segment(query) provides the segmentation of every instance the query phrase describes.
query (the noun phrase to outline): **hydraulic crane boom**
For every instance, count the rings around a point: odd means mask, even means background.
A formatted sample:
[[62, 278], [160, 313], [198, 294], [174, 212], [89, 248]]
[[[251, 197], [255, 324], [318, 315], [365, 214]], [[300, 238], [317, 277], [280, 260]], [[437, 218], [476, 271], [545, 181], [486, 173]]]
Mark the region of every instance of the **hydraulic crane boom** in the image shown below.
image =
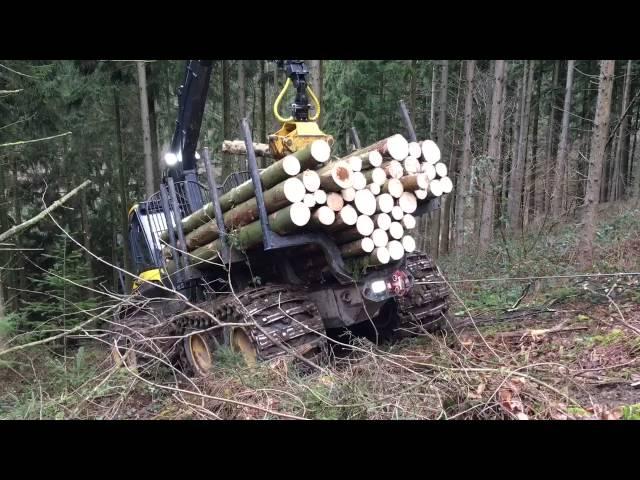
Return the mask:
[[166, 174], [171, 175], [177, 181], [190, 180], [190, 174], [195, 175], [196, 167], [196, 150], [209, 87], [212, 65], [212, 60], [189, 60], [186, 65], [184, 81], [178, 90], [179, 105], [178, 116], [169, 154], [165, 157], [168, 168]]

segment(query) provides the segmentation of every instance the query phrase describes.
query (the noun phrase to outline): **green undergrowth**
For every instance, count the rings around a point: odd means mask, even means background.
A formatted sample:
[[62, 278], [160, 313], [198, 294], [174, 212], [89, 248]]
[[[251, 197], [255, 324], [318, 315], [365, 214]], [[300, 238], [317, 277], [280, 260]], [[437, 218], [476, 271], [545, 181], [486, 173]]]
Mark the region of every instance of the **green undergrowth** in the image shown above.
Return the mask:
[[[541, 305], [552, 300], [557, 303], [580, 297], [588, 297], [596, 303], [602, 302], [600, 296], [584, 288], [584, 277], [571, 277], [578, 274], [595, 273], [637, 272], [640, 267], [640, 242], [638, 234], [640, 230], [640, 209], [622, 204], [601, 212], [596, 232], [593, 268], [585, 271], [578, 267], [577, 248], [581, 227], [576, 221], [552, 228], [544, 227], [522, 236], [507, 238], [497, 232], [492, 245], [487, 252], [481, 254], [470, 248], [466, 253], [445, 255], [439, 259], [439, 265], [464, 303], [473, 312], [509, 309], [526, 292], [522, 305], [531, 304]], [[633, 289], [625, 294], [632, 301], [634, 296], [640, 300], [640, 291]], [[530, 277], [557, 277], [532, 279]], [[497, 280], [520, 278], [522, 280]]]

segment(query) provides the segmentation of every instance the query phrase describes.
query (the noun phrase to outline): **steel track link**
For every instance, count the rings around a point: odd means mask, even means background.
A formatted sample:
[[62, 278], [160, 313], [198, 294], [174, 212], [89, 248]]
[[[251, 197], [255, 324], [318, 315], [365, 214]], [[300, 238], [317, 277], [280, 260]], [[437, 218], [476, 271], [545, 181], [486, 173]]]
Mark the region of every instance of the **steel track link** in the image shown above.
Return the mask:
[[[256, 351], [258, 360], [264, 361], [284, 355], [292, 350], [312, 361], [320, 361], [327, 352], [327, 340], [316, 332], [325, 333], [324, 325], [317, 308], [308, 298], [303, 290], [277, 285], [270, 285], [246, 290], [237, 295], [229, 294], [222, 300], [207, 301], [198, 306], [203, 311], [191, 310], [183, 313], [176, 320], [176, 335], [185, 336], [192, 332], [210, 329], [220, 344], [227, 342], [222, 328], [212, 328], [222, 323], [248, 323], [244, 329]], [[177, 345], [179, 360], [182, 368], [192, 374], [183, 343], [179, 341]]]
[[448, 300], [449, 290], [438, 272], [437, 267], [432, 257], [422, 252], [417, 252], [407, 256], [407, 267], [417, 282], [434, 282], [436, 283], [415, 284], [407, 296], [398, 299], [398, 309], [399, 323], [398, 328], [408, 333], [418, 334], [422, 329], [433, 332], [443, 329], [446, 325], [446, 316], [449, 306]]

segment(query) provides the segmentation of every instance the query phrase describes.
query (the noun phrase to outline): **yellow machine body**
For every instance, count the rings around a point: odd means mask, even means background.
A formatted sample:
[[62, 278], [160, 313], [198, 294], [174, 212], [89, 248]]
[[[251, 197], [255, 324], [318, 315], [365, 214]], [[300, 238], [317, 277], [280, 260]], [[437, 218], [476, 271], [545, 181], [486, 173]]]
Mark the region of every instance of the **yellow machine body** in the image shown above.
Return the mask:
[[269, 135], [269, 143], [271, 152], [275, 159], [278, 159], [302, 149], [316, 140], [323, 139], [327, 141], [331, 147], [334, 142], [334, 138], [321, 131], [316, 121], [319, 118], [321, 109], [319, 101], [314, 93], [308, 85], [306, 89], [315, 104], [316, 114], [310, 117], [308, 121], [297, 121], [291, 116], [285, 118], [279, 112], [279, 106], [286, 92], [292, 84], [290, 77], [276, 99], [273, 108], [273, 112], [276, 119], [282, 123], [282, 128], [273, 134]]
[[161, 283], [161, 269], [153, 269], [149, 270], [140, 273], [139, 277], [143, 280], [137, 279], [133, 282], [132, 291], [135, 292], [140, 286], [146, 282], [156, 282]]
[[316, 140], [323, 139], [327, 141], [329, 145], [333, 145], [334, 141], [333, 137], [321, 131], [316, 122], [310, 121], [302, 122], [286, 121], [278, 131], [273, 134], [269, 135], [269, 145], [274, 158], [281, 158], [302, 149]]

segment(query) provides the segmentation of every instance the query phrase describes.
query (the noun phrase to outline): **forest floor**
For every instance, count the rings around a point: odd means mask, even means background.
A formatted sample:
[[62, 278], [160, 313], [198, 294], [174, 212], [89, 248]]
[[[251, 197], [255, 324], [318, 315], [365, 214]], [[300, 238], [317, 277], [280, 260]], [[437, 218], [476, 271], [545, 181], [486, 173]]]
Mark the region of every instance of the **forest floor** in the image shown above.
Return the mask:
[[90, 343], [62, 356], [58, 349], [40, 347], [17, 352], [10, 358], [0, 359], [0, 418], [179, 419], [248, 419], [297, 418], [320, 419], [640, 419], [640, 275], [610, 275], [640, 271], [640, 213], [637, 205], [622, 203], [601, 207], [597, 238], [596, 260], [593, 269], [585, 273], [576, 269], [576, 225], [559, 228], [540, 228], [534, 235], [496, 244], [490, 252], [481, 256], [474, 254], [443, 257], [440, 265], [453, 290], [450, 327], [444, 334], [423, 336], [380, 347], [364, 340], [354, 340], [353, 352], [319, 371], [302, 375], [283, 358], [252, 368], [243, 367], [237, 356], [225, 349], [218, 352], [216, 366], [207, 378], [177, 382], [167, 373], [141, 377], [125, 369], [113, 369], [103, 347]]

